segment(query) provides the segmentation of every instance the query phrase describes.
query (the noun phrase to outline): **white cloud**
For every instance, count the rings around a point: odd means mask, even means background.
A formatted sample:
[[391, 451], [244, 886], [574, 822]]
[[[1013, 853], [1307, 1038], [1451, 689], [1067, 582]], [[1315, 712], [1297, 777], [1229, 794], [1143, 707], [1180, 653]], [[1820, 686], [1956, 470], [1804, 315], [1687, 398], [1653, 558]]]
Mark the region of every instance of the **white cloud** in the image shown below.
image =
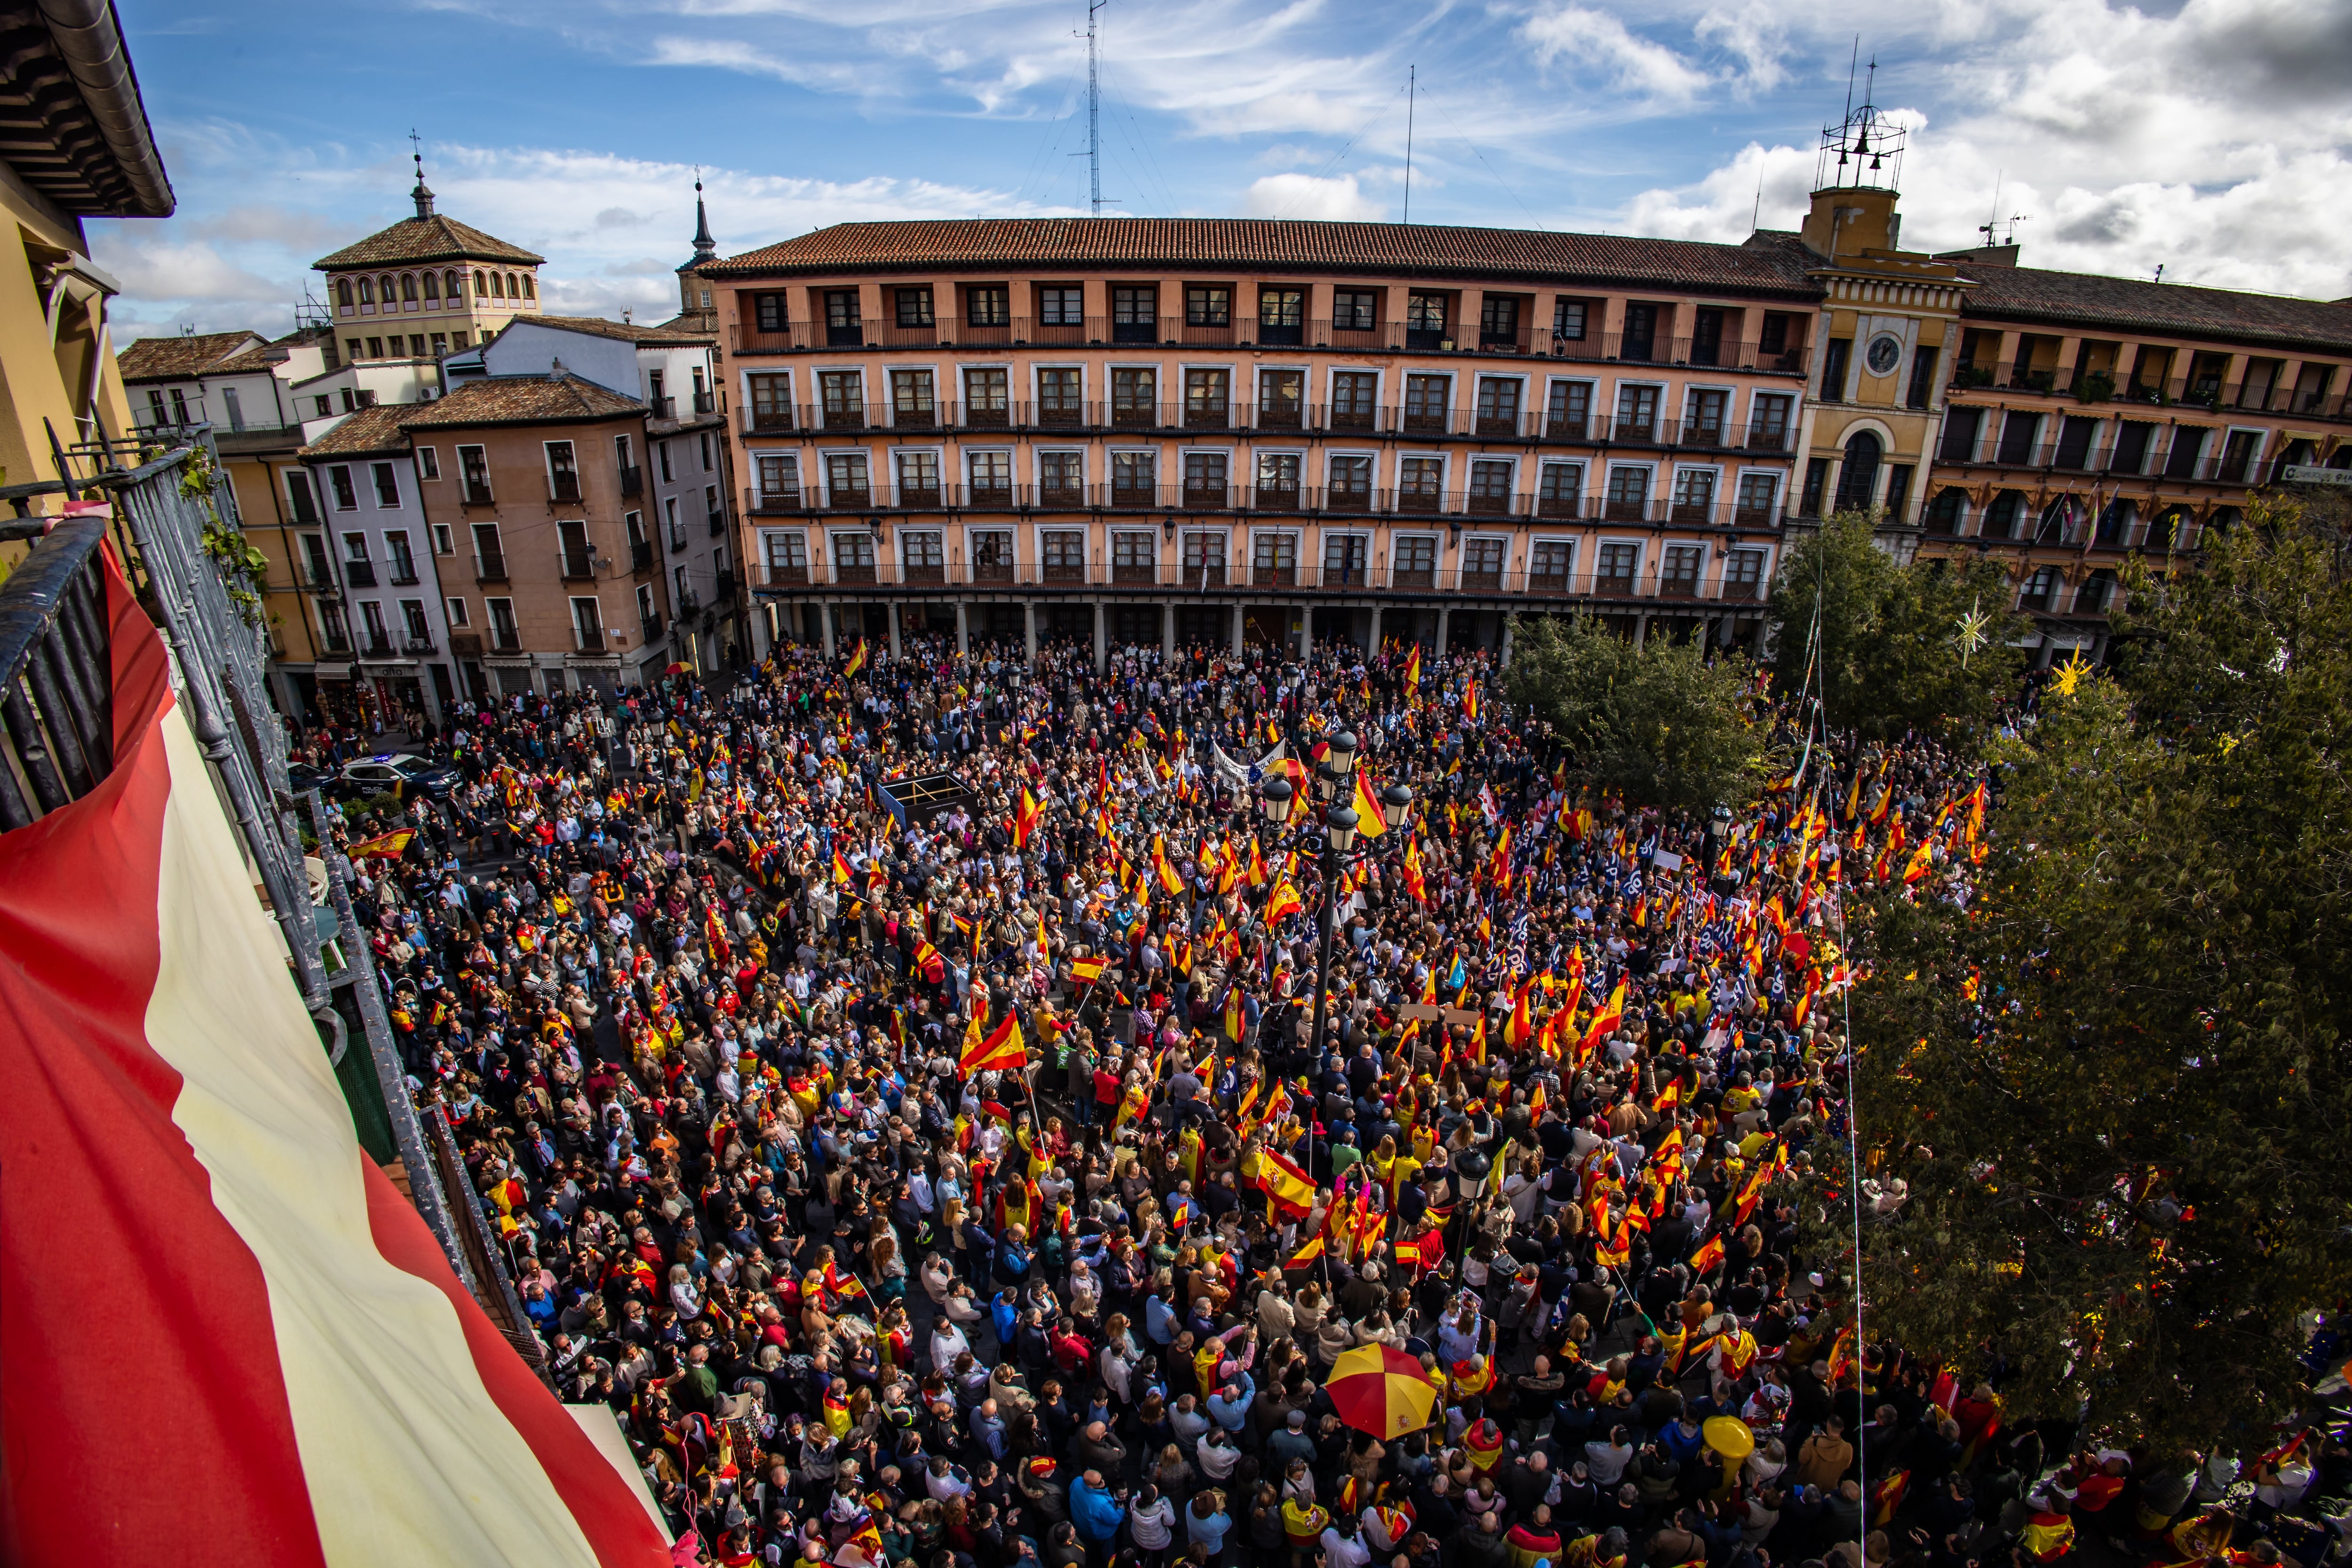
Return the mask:
[[1617, 16], [1569, 3], [1556, 5], [1531, 17], [1521, 28], [1521, 37], [1534, 47], [1538, 60], [1548, 66], [1565, 63], [1573, 71], [1591, 73], [1640, 98], [1685, 100], [1711, 84], [1709, 74], [1685, 62], [1673, 49], [1633, 33]]
[[1362, 195], [1356, 174], [1325, 177], [1292, 173], [1262, 177], [1252, 184], [1243, 197], [1241, 216], [1318, 220], [1375, 220], [1388, 216], [1385, 205]]

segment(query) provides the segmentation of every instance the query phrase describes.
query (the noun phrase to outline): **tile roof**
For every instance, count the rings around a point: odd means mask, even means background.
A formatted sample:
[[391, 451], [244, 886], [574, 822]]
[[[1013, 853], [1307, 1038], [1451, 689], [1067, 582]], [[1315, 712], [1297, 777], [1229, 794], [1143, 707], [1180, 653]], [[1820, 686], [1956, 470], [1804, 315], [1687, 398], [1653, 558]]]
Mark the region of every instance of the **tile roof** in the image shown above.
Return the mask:
[[641, 343], [689, 345], [716, 343], [716, 338], [709, 333], [697, 333], [665, 324], [659, 326], [615, 321], [605, 319], [530, 314], [514, 318], [499, 330], [501, 337], [506, 331], [520, 326], [536, 325]]
[[919, 268], [998, 268], [1053, 267], [1222, 267], [1561, 279], [1643, 286], [1772, 291], [1819, 297], [1794, 258], [1782, 248], [1586, 234], [1376, 223], [1194, 218], [1055, 218], [844, 223], [704, 267], [705, 276], [722, 278]]
[[316, 269], [330, 270], [390, 264], [432, 262], [457, 259], [539, 264], [545, 258], [451, 218], [437, 214], [429, 217], [411, 216], [312, 263]]
[[648, 405], [569, 374], [498, 376], [465, 383], [442, 398], [423, 405], [407, 405], [413, 412], [402, 423], [403, 429], [596, 420], [646, 413]]
[[2352, 304], [2088, 274], [1997, 266], [1968, 266], [1962, 268], [1977, 283], [1963, 305], [1964, 317], [2035, 321], [2352, 353]]
[[402, 427], [404, 418], [415, 413], [417, 405], [380, 404], [357, 409], [318, 439], [301, 447], [295, 455], [299, 458], [405, 453], [411, 448], [409, 441]]
[[217, 363], [263, 341], [258, 334], [246, 331], [138, 339], [118, 354], [118, 370], [124, 383], [191, 379], [218, 367]]

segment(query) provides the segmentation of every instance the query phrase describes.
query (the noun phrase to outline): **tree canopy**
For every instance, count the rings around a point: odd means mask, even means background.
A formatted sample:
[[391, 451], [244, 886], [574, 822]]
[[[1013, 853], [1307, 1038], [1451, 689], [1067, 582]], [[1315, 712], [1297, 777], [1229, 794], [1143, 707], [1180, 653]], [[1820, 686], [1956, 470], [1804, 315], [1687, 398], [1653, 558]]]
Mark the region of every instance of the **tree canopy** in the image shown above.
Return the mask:
[[2163, 582], [2137, 573], [2113, 677], [2063, 671], [2019, 741], [1996, 745], [1994, 843], [1966, 909], [1884, 898], [1864, 919], [1872, 978], [1853, 994], [1862, 1138], [1880, 1176], [1907, 1183], [1908, 1200], [1864, 1237], [1871, 1332], [1968, 1366], [2000, 1363], [2013, 1415], [2089, 1417], [2116, 1437], [2163, 1446], [2268, 1447], [2261, 1425], [2299, 1402], [2310, 1310], [2335, 1306], [2352, 1285], [2352, 1168], [2341, 1152], [2352, 1115], [2352, 1071], [2340, 1021], [2352, 1012], [2352, 589], [2344, 539], [2288, 506], [2253, 509], [2247, 526], [2210, 545], [2203, 569]]
[[1901, 735], [1910, 730], [1955, 739], [1978, 730], [2016, 687], [2023, 658], [2012, 643], [2024, 628], [2009, 606], [2016, 592], [2000, 568], [1986, 562], [1936, 561], [1900, 564], [1874, 542], [1872, 521], [1862, 512], [1843, 512], [1824, 521], [1818, 531], [1788, 548], [1769, 606], [1774, 628], [1772, 664], [1775, 690], [1788, 697], [1804, 687], [1816, 602], [1820, 603], [1820, 691], [1833, 724], [1876, 739]]
[[1705, 808], [1719, 801], [1746, 799], [1760, 780], [1766, 734], [1748, 716], [1753, 685], [1751, 667], [1735, 656], [1709, 660], [1701, 647], [1658, 637], [1637, 647], [1591, 616], [1523, 616], [1517, 618], [1507, 689], [1512, 701], [1527, 704], [1559, 735], [1571, 770], [1582, 783], [1625, 791], [1629, 796], [1674, 807]]

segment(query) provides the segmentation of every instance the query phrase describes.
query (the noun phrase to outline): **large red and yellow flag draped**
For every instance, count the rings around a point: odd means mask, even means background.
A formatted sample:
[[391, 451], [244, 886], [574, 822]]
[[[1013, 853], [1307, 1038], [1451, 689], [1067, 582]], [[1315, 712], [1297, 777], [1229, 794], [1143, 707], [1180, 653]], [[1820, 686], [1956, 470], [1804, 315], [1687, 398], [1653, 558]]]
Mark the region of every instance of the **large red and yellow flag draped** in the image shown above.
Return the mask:
[[[0, 839], [0, 1164], [9, 1182], [8, 1223], [0, 1235], [1, 1440], [9, 1453], [10, 1515], [0, 1552], [12, 1562], [350, 1568], [420, 1563], [667, 1566], [672, 1556], [643, 1491], [524, 1364], [461, 1283], [417, 1212], [361, 1148], [333, 1068], [289, 975], [278, 929], [261, 909], [199, 748], [170, 688], [164, 649], [109, 557], [105, 598], [111, 636], [113, 772], [88, 796]], [[138, 1346], [142, 1419], [130, 1424], [88, 1384], [88, 1346]]]

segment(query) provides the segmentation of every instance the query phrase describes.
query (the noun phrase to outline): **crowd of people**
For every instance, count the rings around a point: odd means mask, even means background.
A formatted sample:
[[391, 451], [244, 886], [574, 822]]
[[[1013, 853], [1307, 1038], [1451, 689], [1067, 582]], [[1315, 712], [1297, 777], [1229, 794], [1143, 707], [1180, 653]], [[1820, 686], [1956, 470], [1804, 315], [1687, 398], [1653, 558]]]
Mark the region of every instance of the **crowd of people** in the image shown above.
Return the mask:
[[[900, 655], [787, 647], [741, 682], [462, 706], [412, 746], [458, 766], [454, 793], [352, 822], [378, 972], [419, 1106], [447, 1118], [562, 1397], [612, 1407], [674, 1525], [710, 1563], [1285, 1564], [1297, 1568], [1955, 1568], [2105, 1550], [2130, 1563], [2320, 1561], [2336, 1539], [2321, 1504], [2352, 1481], [2340, 1443], [2188, 1458], [2100, 1450], [2070, 1426], [2007, 1421], [1991, 1369], [1927, 1367], [1857, 1334], [1850, 1255], [1807, 1246], [1800, 1209], [1853, 1203], [1843, 901], [1861, 882], [1965, 900], [1994, 781], [1929, 745], [1836, 748], [1782, 725], [1762, 803], [1699, 819], [1586, 792], [1485, 653], [1324, 647], [1304, 664], [1266, 652], [972, 648], [908, 639]], [[1364, 1420], [1341, 1360], [1422, 1387], [1427, 1419]], [[1317, 823], [1343, 805], [1360, 818], [1346, 853]], [[1296, 792], [1287, 821], [1265, 807], [1274, 780]]]

